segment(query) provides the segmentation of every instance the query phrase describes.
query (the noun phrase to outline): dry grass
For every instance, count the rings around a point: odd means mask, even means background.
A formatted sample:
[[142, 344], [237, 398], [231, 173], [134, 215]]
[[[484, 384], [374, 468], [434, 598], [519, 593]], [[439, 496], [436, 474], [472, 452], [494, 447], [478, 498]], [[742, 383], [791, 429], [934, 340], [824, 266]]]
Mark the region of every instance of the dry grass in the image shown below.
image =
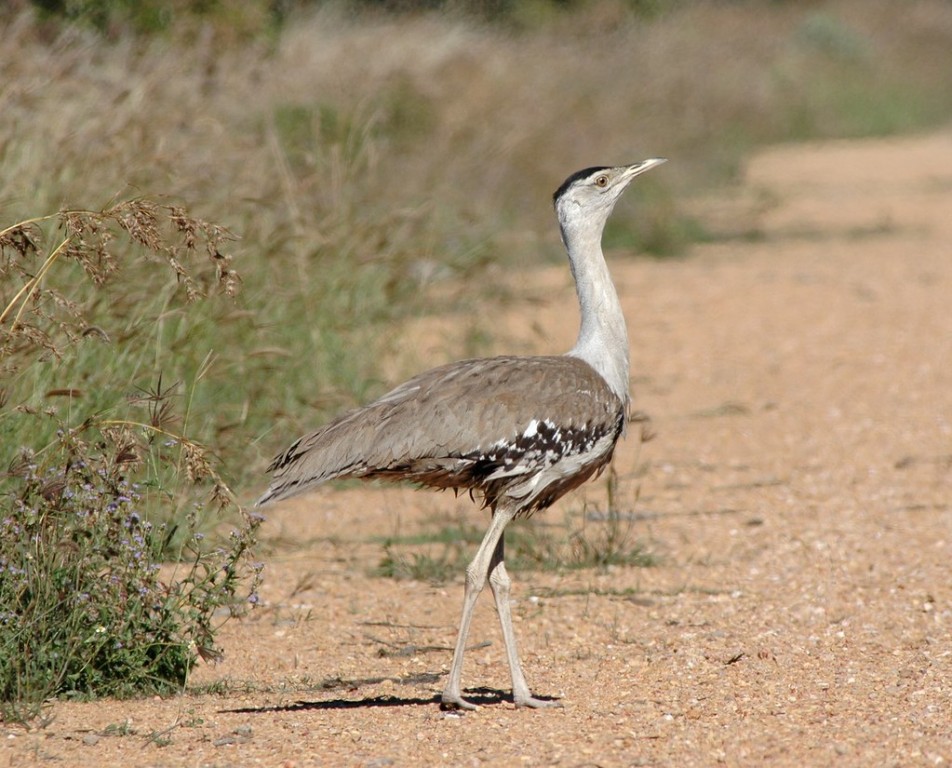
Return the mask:
[[[128, 386], [162, 372], [194, 389], [193, 419], [238, 475], [259, 472], [267, 456], [294, 431], [383, 388], [379, 360], [400, 332], [396, 322], [407, 313], [468, 306], [474, 285], [494, 286], [493, 266], [561, 256], [547, 196], [568, 171], [586, 165], [664, 154], [673, 159], [664, 173], [633, 190], [638, 200], [618, 212], [609, 235], [611, 244], [664, 254], [682, 252], [691, 239], [705, 234], [682, 213], [681, 200], [735, 178], [750, 147], [773, 140], [895, 132], [931, 125], [952, 115], [952, 7], [938, 0], [911, 3], [898, 18], [890, 1], [843, 0], [823, 3], [682, 3], [646, 21], [620, 2], [583, 5], [570, 15], [550, 11], [513, 30], [442, 15], [355, 18], [333, 8], [299, 15], [279, 36], [238, 42], [218, 25], [183, 43], [174, 36], [101, 38], [82, 28], [52, 34], [23, 14], [6, 19], [0, 63], [0, 213], [8, 223], [70, 207], [101, 209], [117, 198], [146, 194], [186, 202], [196, 215], [226, 225], [241, 238], [234, 251], [246, 283], [237, 304], [186, 324], [164, 313], [159, 285], [152, 303], [103, 307], [97, 325], [153, 350], [149, 363], [113, 376]], [[127, 358], [115, 347], [86, 367], [102, 373]], [[10, 394], [10, 406], [36, 397], [27, 384]], [[62, 370], [56, 388], [77, 386]], [[427, 292], [435, 283], [459, 288]]]
[[[0, 404], [15, 407], [0, 410], [0, 433], [6, 455], [0, 485], [0, 721], [27, 720], [38, 716], [50, 696], [129, 695], [180, 689], [198, 655], [212, 658], [219, 611], [242, 606], [240, 591], [257, 570], [245, 563], [261, 519], [249, 516], [223, 541], [204, 546], [205, 528], [220, 523], [220, 516], [241, 517], [235, 497], [213, 466], [206, 448], [188, 437], [188, 405], [181, 410], [174, 401], [176, 387], [159, 384], [121, 403], [122, 378], [148, 366], [149, 349], [116, 340], [87, 318], [93, 314], [114, 318], [136, 305], [154, 302], [155, 289], [112, 295], [122, 273], [147, 274], [157, 262], [171, 271], [179, 297], [166, 296], [167, 311], [188, 315], [187, 307], [217, 291], [234, 298], [240, 280], [223, 248], [229, 237], [221, 227], [191, 217], [185, 209], [135, 198], [99, 212], [71, 210], [0, 229], [0, 281], [12, 295], [0, 308]], [[185, 562], [160, 580], [160, 561], [171, 559]], [[62, 362], [72, 386], [56, 387]], [[78, 386], [84, 375], [92, 380], [88, 393]], [[202, 266], [196, 252], [203, 252], [210, 263]], [[108, 304], [108, 312], [95, 312], [99, 302]], [[111, 348], [123, 351], [107, 362]]]

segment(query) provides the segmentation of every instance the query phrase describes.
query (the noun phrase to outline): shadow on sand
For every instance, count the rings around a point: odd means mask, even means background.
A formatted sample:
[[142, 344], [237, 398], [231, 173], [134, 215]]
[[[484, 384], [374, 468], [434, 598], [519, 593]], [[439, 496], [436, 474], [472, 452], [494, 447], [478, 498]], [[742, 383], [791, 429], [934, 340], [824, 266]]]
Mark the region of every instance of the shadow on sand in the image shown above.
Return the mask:
[[[295, 712], [315, 710], [354, 709], [385, 707], [399, 707], [429, 705], [441, 705], [440, 694], [425, 697], [376, 696], [359, 699], [345, 699], [339, 698], [317, 701], [298, 701], [293, 703], [219, 710], [223, 714], [247, 714], [285, 712]], [[513, 701], [511, 693], [489, 688], [476, 688], [464, 690], [464, 695], [467, 700], [479, 706], [484, 706]]]

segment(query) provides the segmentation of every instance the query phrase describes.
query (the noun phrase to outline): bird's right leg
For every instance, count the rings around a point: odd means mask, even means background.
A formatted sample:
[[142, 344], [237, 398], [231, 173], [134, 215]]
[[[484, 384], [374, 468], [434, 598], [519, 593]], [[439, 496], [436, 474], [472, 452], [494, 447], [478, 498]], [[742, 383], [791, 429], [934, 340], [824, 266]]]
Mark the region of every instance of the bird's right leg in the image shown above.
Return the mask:
[[511, 674], [514, 704], [518, 707], [542, 708], [547, 707], [562, 706], [559, 701], [537, 698], [532, 695], [523, 673], [518, 653], [512, 619], [510, 602], [511, 580], [504, 564], [504, 537], [500, 537], [493, 555], [490, 565], [489, 583], [492, 590], [500, 621], [507, 658]]
[[463, 709], [474, 710], [477, 706], [462, 699], [461, 684], [461, 677], [464, 652], [473, 611], [478, 597], [487, 581], [494, 553], [506, 527], [514, 515], [514, 509], [500, 508], [494, 511], [490, 525], [472, 561], [466, 570], [463, 609], [453, 658], [448, 680], [441, 697], [443, 705]]

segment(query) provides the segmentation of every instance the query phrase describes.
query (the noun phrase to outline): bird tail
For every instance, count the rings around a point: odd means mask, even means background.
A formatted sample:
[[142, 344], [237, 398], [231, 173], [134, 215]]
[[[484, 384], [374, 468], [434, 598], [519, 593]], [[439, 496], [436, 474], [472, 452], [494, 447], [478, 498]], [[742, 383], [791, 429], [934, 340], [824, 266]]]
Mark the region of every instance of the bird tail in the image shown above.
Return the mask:
[[338, 469], [315, 474], [298, 472], [289, 472], [274, 478], [266, 491], [255, 503], [256, 508], [270, 503], [286, 499], [306, 492], [323, 483], [335, 478], [351, 474], [347, 469]]
[[329, 480], [350, 475], [360, 475], [367, 465], [358, 458], [369, 452], [373, 431], [362, 428], [362, 408], [342, 416], [314, 432], [300, 438], [284, 451], [276, 456], [266, 470], [274, 476], [267, 490], [254, 504], [259, 507], [303, 493]]
[[261, 507], [281, 498], [282, 498], [280, 490], [272, 485], [267, 490], [263, 495], [256, 500], [254, 506], [257, 507]]

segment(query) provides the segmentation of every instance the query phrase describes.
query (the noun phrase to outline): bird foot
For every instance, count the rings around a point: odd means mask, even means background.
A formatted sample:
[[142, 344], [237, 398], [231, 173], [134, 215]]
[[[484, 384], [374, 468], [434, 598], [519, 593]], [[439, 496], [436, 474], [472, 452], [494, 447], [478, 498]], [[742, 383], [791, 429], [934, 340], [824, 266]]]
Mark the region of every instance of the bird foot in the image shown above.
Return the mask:
[[447, 710], [478, 711], [479, 707], [471, 702], [467, 701], [458, 693], [444, 692], [441, 697], [440, 710]]
[[553, 699], [541, 699], [528, 695], [523, 696], [514, 696], [514, 703], [517, 708], [560, 708], [564, 706], [561, 701]]

